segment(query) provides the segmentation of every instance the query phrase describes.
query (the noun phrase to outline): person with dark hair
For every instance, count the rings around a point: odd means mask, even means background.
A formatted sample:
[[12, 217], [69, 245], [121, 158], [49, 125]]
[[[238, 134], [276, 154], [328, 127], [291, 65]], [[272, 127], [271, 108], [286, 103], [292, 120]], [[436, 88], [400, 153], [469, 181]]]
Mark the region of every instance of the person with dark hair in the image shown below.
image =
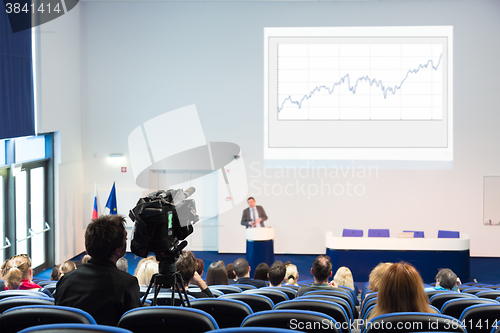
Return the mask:
[[226, 267], [227, 276], [228, 282], [229, 284], [234, 283], [235, 283], [236, 279], [236, 275], [234, 274], [233, 263], [229, 263]]
[[[194, 255], [191, 251], [183, 251], [179, 257], [176, 262], [176, 269], [182, 277], [184, 286], [187, 292], [187, 294], [197, 298], [201, 298], [214, 297], [207, 285], [202, 279], [196, 270], [198, 266], [197, 260]], [[194, 292], [187, 290], [190, 283], [199, 287], [201, 292]]]
[[196, 258], [197, 264], [197, 268], [196, 270], [200, 276], [202, 276], [204, 271], [204, 263], [202, 259]]
[[267, 263], [260, 263], [256, 268], [254, 274], [254, 280], [257, 280], [268, 281], [268, 279], [269, 267]]
[[268, 218], [262, 206], [255, 205], [255, 200], [253, 197], [249, 197], [247, 200], [249, 207], [244, 210], [242, 215], [241, 224], [248, 228], [259, 227], [265, 227], [264, 223]]
[[338, 287], [333, 279], [329, 284], [328, 280], [332, 275], [332, 263], [330, 257], [326, 255], [319, 255], [314, 261], [311, 269], [311, 273], [314, 278], [314, 283], [309, 287], [303, 287], [298, 290], [296, 298], [302, 295], [307, 292], [317, 290], [333, 290], [344, 291]]
[[247, 260], [243, 258], [239, 258], [233, 262], [233, 271], [237, 279], [235, 282], [228, 281], [231, 284], [246, 284], [255, 286], [257, 288], [265, 287], [267, 286], [265, 282], [261, 280], [255, 280], [250, 278], [250, 274], [251, 268], [249, 265]]
[[445, 268], [447, 269], [440, 269], [437, 274], [435, 278], [436, 282], [435, 290], [447, 290], [458, 291], [458, 288], [460, 281], [455, 273], [450, 269]]
[[59, 265], [54, 265], [53, 269], [51, 273], [50, 280], [53, 281], [58, 281], [60, 277], [60, 265], [58, 264]]
[[280, 261], [277, 261], [273, 263], [269, 269], [268, 278], [269, 276], [270, 286], [275, 287], [280, 287], [282, 283], [285, 278], [286, 271], [286, 267], [284, 263]]
[[435, 313], [429, 306], [428, 298], [424, 290], [422, 278], [416, 269], [410, 263], [400, 262], [391, 265], [385, 272], [380, 282], [376, 304], [370, 315], [370, 319], [383, 314], [398, 312], [418, 312]]
[[228, 279], [227, 275], [226, 268], [224, 265], [224, 262], [219, 260], [218, 262], [214, 262], [208, 267], [207, 272], [207, 284], [208, 286], [215, 285], [228, 285]]
[[92, 257], [79, 268], [62, 276], [56, 286], [55, 305], [68, 306], [78, 308], [87, 312], [101, 325], [116, 326], [122, 315], [129, 310], [141, 306], [138, 281], [135, 277], [118, 269], [116, 265], [117, 260], [125, 255], [127, 234], [124, 226], [125, 222], [124, 217], [117, 215], [105, 215], [92, 220], [85, 230], [85, 245], [87, 253]]

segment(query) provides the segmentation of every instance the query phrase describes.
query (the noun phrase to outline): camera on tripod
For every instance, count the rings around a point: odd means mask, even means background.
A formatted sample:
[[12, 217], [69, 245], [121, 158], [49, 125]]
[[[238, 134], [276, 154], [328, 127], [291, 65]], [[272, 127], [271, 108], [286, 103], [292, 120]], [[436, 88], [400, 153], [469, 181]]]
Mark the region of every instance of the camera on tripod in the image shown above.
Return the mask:
[[[156, 304], [156, 297], [161, 287], [173, 287], [177, 289], [182, 301], [182, 296], [179, 287], [184, 289], [182, 279], [176, 271], [175, 262], [181, 252], [187, 245], [185, 238], [194, 231], [193, 224], [199, 221], [194, 200], [187, 198], [194, 193], [195, 188], [191, 187], [185, 191], [178, 189], [161, 190], [150, 194], [140, 199], [135, 207], [129, 212], [129, 216], [134, 223], [134, 227], [132, 233], [131, 250], [135, 255], [145, 258], [151, 252], [155, 253], [156, 258], [159, 262], [159, 273], [154, 275], [144, 299], [147, 295], [151, 286], [155, 285], [155, 297], [153, 303]], [[174, 292], [172, 292], [172, 305], [174, 300]]]

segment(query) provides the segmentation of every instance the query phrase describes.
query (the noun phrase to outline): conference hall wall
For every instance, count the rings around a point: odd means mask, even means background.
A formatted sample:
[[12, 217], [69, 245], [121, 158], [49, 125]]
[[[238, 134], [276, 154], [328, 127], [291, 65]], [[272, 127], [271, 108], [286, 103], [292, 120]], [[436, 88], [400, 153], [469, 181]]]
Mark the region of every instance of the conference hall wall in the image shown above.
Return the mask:
[[[471, 256], [500, 256], [500, 249], [497, 245], [500, 227], [483, 225], [483, 177], [500, 175], [500, 164], [498, 132], [500, 98], [498, 93], [500, 69], [497, 58], [500, 53], [500, 4], [496, 1], [332, 1], [179, 3], [175, 2], [110, 2], [80, 2], [80, 38], [82, 113], [82, 137], [84, 174], [83, 221], [89, 220], [94, 187], [97, 181], [102, 205], [114, 180], [117, 184], [119, 213], [125, 214], [146, 190], [137, 186], [130, 169], [127, 140], [132, 130], [153, 117], [190, 104], [196, 105], [207, 141], [224, 141], [236, 143], [241, 147], [247, 171], [249, 195], [265, 208], [269, 218], [268, 225], [275, 228], [275, 252], [280, 253], [316, 254], [325, 252], [324, 233], [330, 230], [339, 236], [343, 228], [390, 228], [392, 235], [405, 229], [425, 231], [427, 237], [436, 237], [438, 229], [458, 230], [471, 236]], [[341, 26], [453, 26], [453, 69], [454, 81], [453, 162], [444, 167], [428, 163], [301, 162], [287, 161], [267, 169], [270, 163], [263, 158], [264, 130], [264, 27], [337, 27]], [[219, 215], [209, 228], [199, 224], [196, 231], [197, 242], [206, 241], [205, 249], [241, 253], [245, 252], [245, 230], [240, 225], [241, 213], [247, 202], [242, 202], [233, 209]], [[124, 153], [124, 161], [117, 165], [110, 164], [107, 157], [110, 153]], [[185, 138], [171, 137], [167, 126], [164, 136], [164, 145], [171, 145]], [[127, 172], [121, 172], [121, 166], [128, 167]], [[191, 130], [185, 127], [186, 139]]]

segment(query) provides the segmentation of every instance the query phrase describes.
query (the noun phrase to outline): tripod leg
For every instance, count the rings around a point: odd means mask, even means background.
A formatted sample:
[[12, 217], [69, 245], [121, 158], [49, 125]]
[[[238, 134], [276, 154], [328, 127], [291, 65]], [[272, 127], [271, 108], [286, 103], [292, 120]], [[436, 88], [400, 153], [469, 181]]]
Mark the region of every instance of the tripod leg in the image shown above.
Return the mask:
[[142, 301], [142, 306], [144, 306], [145, 302], [146, 299], [152, 286], [153, 285], [155, 276], [154, 275], [151, 279], [148, 287], [145, 294], [144, 295]]

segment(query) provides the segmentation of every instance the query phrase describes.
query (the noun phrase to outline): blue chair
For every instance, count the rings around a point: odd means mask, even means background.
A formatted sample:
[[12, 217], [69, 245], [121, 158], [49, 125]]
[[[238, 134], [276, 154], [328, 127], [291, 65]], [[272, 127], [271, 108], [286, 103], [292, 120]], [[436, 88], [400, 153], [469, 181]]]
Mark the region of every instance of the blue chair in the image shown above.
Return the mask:
[[172, 331], [173, 332], [198, 333], [219, 329], [218, 325], [214, 318], [209, 314], [200, 310], [191, 308], [174, 306], [152, 306], [150, 307], [137, 308], [128, 311], [122, 316], [117, 326], [121, 328], [129, 329], [135, 333], [148, 333]]
[[438, 238], [460, 238], [460, 232], [458, 231], [453, 231], [439, 230], [438, 233]]
[[325, 332], [325, 324], [330, 332], [341, 333], [341, 331], [337, 326], [335, 319], [322, 313], [313, 311], [291, 310], [273, 310], [271, 311], [264, 311], [250, 315], [243, 322], [241, 326], [244, 327], [268, 327], [297, 329], [306, 332], [316, 332], [321, 333]]
[[272, 290], [268, 288], [258, 288], [260, 289], [251, 290], [247, 290], [242, 293], [245, 294], [254, 294], [263, 295], [268, 297], [272, 300], [274, 304], [276, 304], [280, 302], [285, 301], [289, 299], [287, 295], [287, 294], [282, 291], [278, 290]]
[[304, 299], [296, 299], [282, 302], [276, 305], [273, 310], [295, 310], [314, 311], [322, 313], [331, 317], [339, 324], [339, 328], [345, 333], [350, 332], [350, 320], [346, 312], [343, 307], [339, 304], [321, 300], [308, 299], [306, 298]]
[[104, 325], [73, 324], [51, 324], [47, 325], [40, 325], [24, 329], [18, 333], [64, 333], [68, 332], [77, 333], [83, 333], [87, 332], [94, 333], [132, 333], [132, 331], [120, 328]]
[[[159, 292], [157, 296], [157, 305], [171, 305], [171, 292]], [[178, 293], [175, 293], [174, 298], [174, 305], [178, 306], [182, 304], [181, 300], [179, 297]], [[153, 301], [154, 297], [154, 291], [153, 293], [149, 293], [146, 299], [149, 300]], [[196, 298], [190, 295], [188, 295], [189, 302], [190, 301], [197, 299]]]
[[494, 291], [493, 289], [487, 288], [464, 288], [461, 293], [471, 294], [476, 295], [478, 293], [483, 292], [487, 292]]
[[490, 299], [495, 300], [499, 297], [500, 297], [500, 290], [493, 290], [491, 291], [481, 291], [476, 293], [475, 296], [481, 298], [486, 298]]
[[343, 229], [342, 237], [363, 237], [363, 230], [351, 229]]
[[452, 317], [439, 314], [412, 312], [401, 312], [397, 313], [385, 314], [376, 317], [370, 320], [362, 331], [364, 333], [379, 333], [391, 331], [400, 333], [415, 332], [430, 332], [441, 331], [463, 333], [467, 333], [458, 320]]
[[441, 309], [441, 314], [448, 315], [457, 319], [459, 319], [463, 311], [467, 308], [473, 305], [482, 304], [498, 304], [498, 302], [494, 300], [489, 299], [475, 298], [460, 298], [456, 299], [452, 299], [444, 303]]
[[239, 293], [237, 294], [227, 294], [218, 298], [223, 299], [232, 299], [241, 301], [249, 305], [254, 313], [262, 311], [271, 310], [274, 308], [274, 304], [272, 300], [268, 297], [263, 295], [253, 294], [247, 294]]
[[30, 290], [3, 290], [5, 291], [0, 291], [0, 300], [9, 297], [25, 296], [38, 297], [45, 297], [49, 298], [50, 297], [46, 294], [42, 292]]
[[318, 290], [310, 291], [304, 294], [305, 295], [313, 295], [320, 296], [318, 295], [332, 296], [339, 297], [344, 299], [349, 303], [352, 314], [353, 314], [354, 318], [358, 318], [359, 315], [357, 310], [351, 297], [348, 293], [342, 291], [332, 290], [322, 290]]
[[202, 299], [198, 299], [191, 302], [191, 308], [198, 309], [207, 312], [215, 319], [220, 328], [239, 327], [244, 319], [253, 312], [250, 306], [244, 302], [232, 299], [216, 298], [204, 298]]
[[476, 296], [472, 294], [462, 293], [460, 293], [451, 291], [449, 292], [443, 293], [439, 293], [432, 296], [429, 300], [429, 304], [434, 306], [439, 309], [441, 309], [444, 304], [448, 301], [452, 299], [461, 298], [476, 298]]
[[464, 310], [459, 319], [461, 322], [465, 323], [466, 327], [468, 333], [489, 333], [500, 321], [500, 304], [476, 304], [468, 307]]
[[414, 234], [414, 238], [424, 238], [424, 232], [422, 231], [411, 231], [405, 230], [402, 232], [413, 232]]
[[239, 284], [235, 283], [237, 284], [230, 284], [230, 286], [238, 287], [239, 288], [243, 291], [257, 289], [256, 287], [252, 285], [243, 284]]
[[334, 296], [319, 295], [315, 295], [313, 294], [311, 295], [304, 295], [295, 299], [295, 300], [306, 299], [320, 300], [330, 302], [341, 305], [347, 314], [350, 320], [353, 320], [354, 317], [349, 302], [342, 298]]
[[289, 300], [296, 298], [297, 290], [291, 288], [285, 287], [281, 286], [283, 287], [269, 287], [259, 288], [259, 290], [276, 290], [284, 292], [287, 296]]
[[5, 298], [0, 300], [0, 314], [4, 312], [9, 309], [20, 306], [27, 305], [54, 305], [54, 299], [52, 298], [37, 296], [20, 296], [18, 297], [11, 297]]
[[390, 237], [390, 234], [389, 229], [369, 229], [368, 232], [368, 237]]
[[304, 333], [303, 331], [284, 329], [275, 328], [259, 327], [240, 327], [236, 328], [227, 328], [214, 331], [210, 331], [206, 333], [212, 332], [215, 333]]
[[233, 285], [213, 285], [209, 286], [210, 290], [215, 289], [220, 291], [224, 293], [224, 294], [237, 293], [241, 293], [243, 290], [240, 288]]
[[32, 326], [49, 324], [64, 323], [72, 323], [91, 324], [95, 325], [96, 323], [90, 314], [82, 310], [75, 308], [63, 306], [41, 305], [28, 305], [26, 306], [19, 306], [5, 311], [0, 317], [0, 331], [3, 333], [13, 333]]
[[377, 297], [373, 297], [375, 298], [372, 298], [363, 303], [363, 306], [361, 310], [361, 318], [366, 318], [366, 312], [375, 305], [376, 305], [377, 299]]

